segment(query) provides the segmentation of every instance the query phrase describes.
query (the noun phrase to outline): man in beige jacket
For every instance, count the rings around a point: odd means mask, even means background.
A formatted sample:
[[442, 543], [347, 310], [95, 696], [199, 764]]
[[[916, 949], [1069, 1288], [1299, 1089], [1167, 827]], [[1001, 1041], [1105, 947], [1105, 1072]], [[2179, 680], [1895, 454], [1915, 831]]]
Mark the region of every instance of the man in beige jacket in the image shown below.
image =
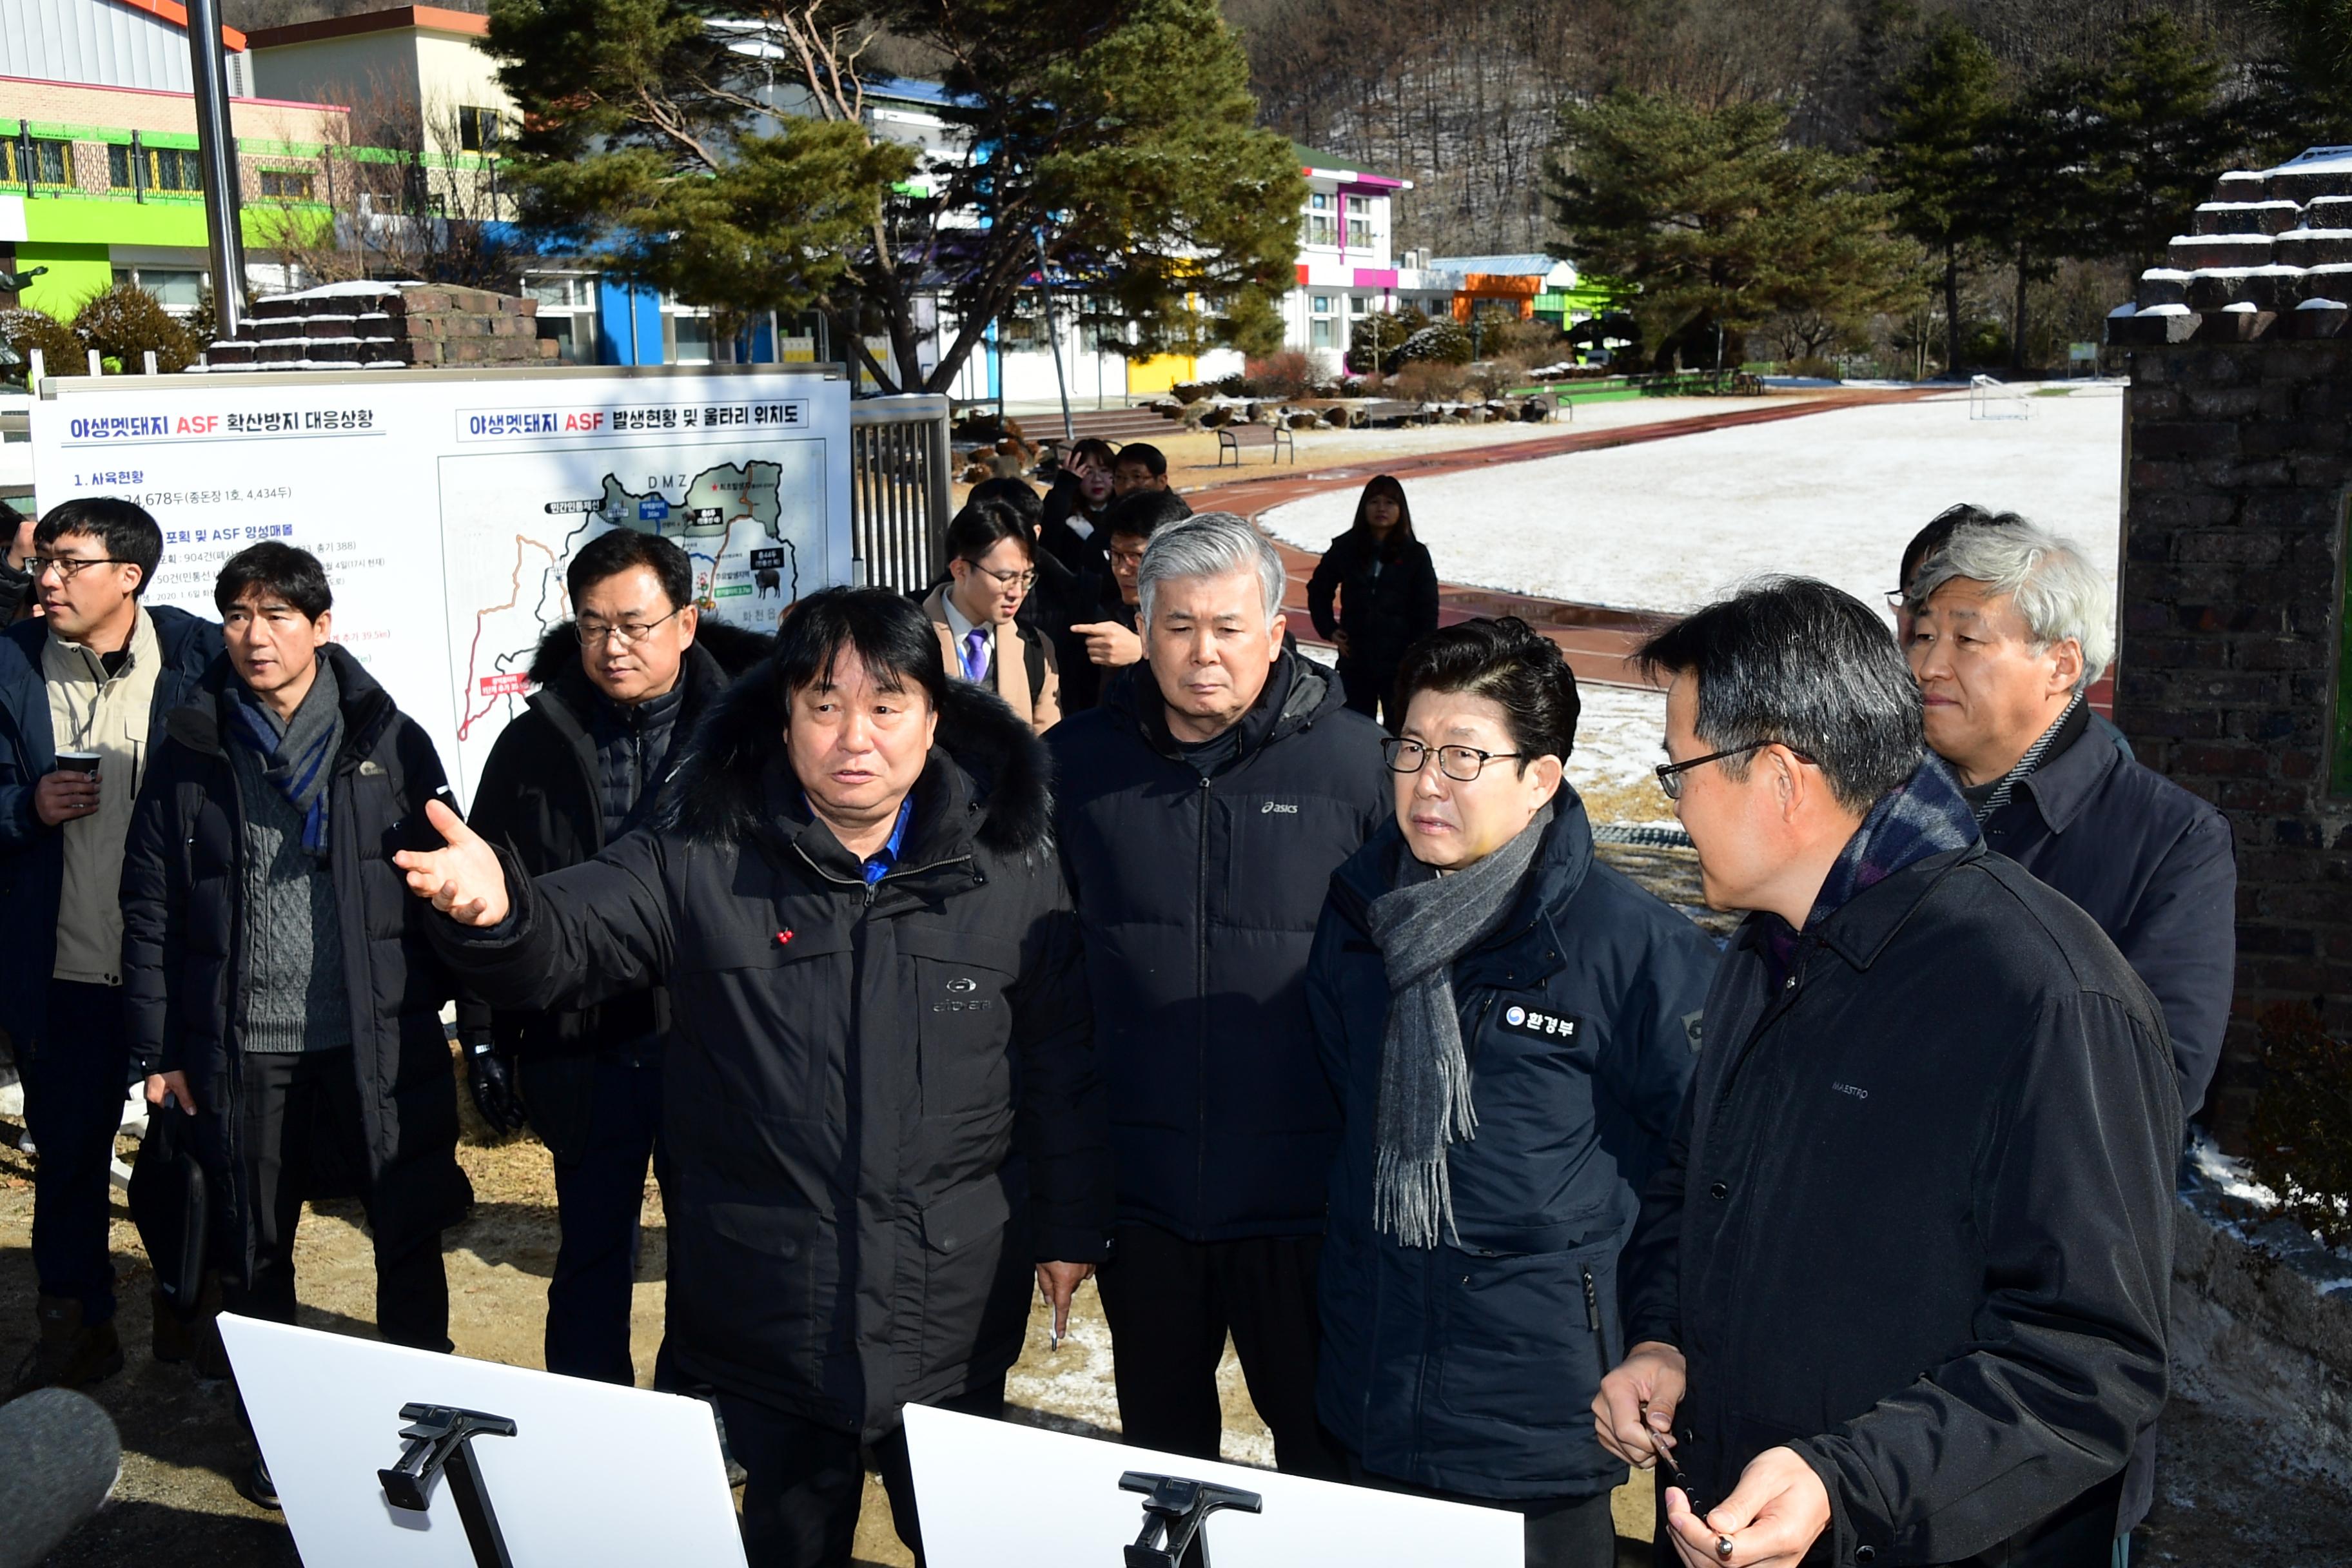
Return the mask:
[[[130, 1077], [130, 1044], [122, 1005], [121, 871], [132, 805], [164, 716], [184, 700], [223, 647], [219, 625], [140, 599], [162, 560], [162, 534], [150, 514], [126, 500], [90, 497], [59, 504], [39, 519], [28, 567], [42, 614], [0, 633], [0, 1019], [23, 1065], [27, 1127], [37, 1151], [33, 1247], [38, 1286], [39, 1342], [14, 1377], [10, 1397], [43, 1385], [93, 1383], [122, 1365], [114, 1325], [114, 1268], [109, 1250], [110, 1167]], [[165, 1313], [158, 1313], [158, 1347], [169, 1359], [180, 1354]]]
[[1044, 636], [1017, 624], [1014, 617], [1036, 581], [1033, 543], [1022, 521], [1007, 507], [985, 500], [964, 506], [945, 533], [950, 581], [932, 590], [922, 607], [940, 638], [946, 673], [997, 692], [1021, 719], [1041, 734], [1061, 718], [1059, 677], [1052, 645]]

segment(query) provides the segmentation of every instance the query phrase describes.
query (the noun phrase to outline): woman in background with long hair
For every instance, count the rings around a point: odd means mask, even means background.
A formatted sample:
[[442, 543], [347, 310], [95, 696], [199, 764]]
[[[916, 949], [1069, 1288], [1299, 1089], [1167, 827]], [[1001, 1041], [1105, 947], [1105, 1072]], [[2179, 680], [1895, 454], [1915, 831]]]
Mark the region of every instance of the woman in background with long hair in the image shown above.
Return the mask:
[[1333, 540], [1308, 582], [1308, 606], [1315, 626], [1339, 650], [1339, 668], [1350, 709], [1381, 719], [1393, 734], [1403, 719], [1393, 695], [1397, 672], [1406, 649], [1438, 625], [1438, 582], [1429, 552], [1413, 533], [1409, 507], [1401, 483], [1391, 476], [1380, 474], [1364, 486], [1350, 530]]

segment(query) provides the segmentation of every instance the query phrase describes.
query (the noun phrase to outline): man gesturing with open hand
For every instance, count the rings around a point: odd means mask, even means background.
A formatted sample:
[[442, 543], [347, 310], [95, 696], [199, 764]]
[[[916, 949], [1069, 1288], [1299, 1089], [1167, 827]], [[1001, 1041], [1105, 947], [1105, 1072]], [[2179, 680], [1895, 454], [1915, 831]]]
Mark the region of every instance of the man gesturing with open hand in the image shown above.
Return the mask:
[[397, 851], [393, 858], [412, 891], [429, 900], [436, 909], [464, 925], [479, 928], [499, 925], [509, 916], [509, 905], [504, 870], [495, 849], [466, 826], [462, 818], [436, 799], [425, 805], [426, 819], [445, 841], [445, 848], [430, 851]]
[[507, 1010], [583, 1008], [659, 985], [666, 998], [661, 1138], [671, 1161], [668, 1343], [681, 1374], [714, 1388], [732, 1449], [749, 1471], [741, 1515], [751, 1564], [846, 1564], [862, 1496], [861, 1446], [874, 1453], [904, 1538], [919, 1541], [900, 1409], [912, 1402], [993, 1415], [1025, 1333], [1032, 1289], [1046, 1293], [1057, 1317], [1105, 1253], [1113, 1215], [1107, 1120], [1068, 894], [1053, 847], [1042, 747], [997, 696], [944, 677], [936, 637], [915, 604], [884, 590], [828, 589], [797, 604], [774, 652], [712, 704], [665, 795], [677, 805], [582, 862], [533, 879], [446, 810], [429, 816], [445, 847], [395, 858], [410, 889], [450, 918], [430, 922], [437, 942], [482, 1002]]

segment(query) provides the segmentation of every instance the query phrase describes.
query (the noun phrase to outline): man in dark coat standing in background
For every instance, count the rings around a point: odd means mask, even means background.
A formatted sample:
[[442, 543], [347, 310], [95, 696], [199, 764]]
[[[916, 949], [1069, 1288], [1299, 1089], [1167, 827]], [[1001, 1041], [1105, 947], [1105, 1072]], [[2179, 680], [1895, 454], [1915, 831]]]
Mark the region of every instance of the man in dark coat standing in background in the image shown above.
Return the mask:
[[1218, 511], [1168, 523], [1154, 531], [1138, 574], [1146, 661], [1115, 674], [1099, 708], [1066, 720], [1046, 737], [1056, 762], [1058, 839], [1078, 907], [1099, 1057], [1109, 1090], [1120, 1211], [1117, 1245], [1099, 1283], [1113, 1338], [1123, 1434], [1134, 1445], [1214, 1458], [1223, 1423], [1214, 1374], [1229, 1331], [1284, 1470], [1338, 1478], [1346, 1472], [1322, 1436], [1315, 1411], [1316, 1276], [1339, 1106], [1315, 1057], [1303, 976], [1330, 875], [1391, 813], [1379, 727], [1347, 710], [1335, 680], [1284, 646], [1284, 570], [1276, 550], [1243, 518]]
[[672, 1168], [669, 1336], [679, 1370], [714, 1389], [733, 1455], [746, 1468], [742, 1527], [753, 1568], [846, 1568], [871, 1448], [903, 1540], [921, 1552], [901, 1410], [912, 1402], [993, 1415], [1025, 1331], [1032, 1279], [1065, 1316], [1071, 1294], [1103, 1255], [1112, 1213], [1103, 1106], [1068, 900], [1053, 846], [1045, 755], [1032, 733], [995, 695], [945, 677], [935, 636], [916, 604], [888, 590], [833, 588], [803, 600], [781, 626], [775, 658], [732, 688], [700, 730], [677, 784], [675, 818], [613, 844], [593, 860], [533, 879], [446, 811], [433, 816], [449, 847], [399, 858], [412, 888], [452, 916], [436, 930], [481, 995], [518, 1010], [588, 1006], [660, 984], [669, 987], [663, 1135]]
[[2202, 1103], [2221, 1054], [2233, 990], [2236, 874], [2231, 826], [2219, 810], [2099, 738], [2086, 696], [2114, 651], [2113, 588], [2069, 543], [2028, 522], [1960, 527], [1914, 578], [1908, 659], [1924, 696], [1926, 741], [1954, 769], [1991, 848], [2015, 860], [2096, 920], [2164, 1008], [2183, 1110], [2192, 1115]]
[[1831, 1563], [2100, 1568], [2110, 1562], [2124, 1464], [2165, 1400], [2179, 1103], [2158, 1005], [2089, 916], [1984, 845], [1959, 788], [1924, 745], [1916, 687], [1876, 613], [1823, 583], [1784, 578], [1706, 608], [1650, 640], [1643, 662], [1668, 681], [1664, 783], [1694, 841], [1709, 905], [1751, 911], [1733, 936], [1705, 1005], [1705, 1043], [1693, 1088], [1626, 1256], [1631, 1351], [1593, 1402], [1598, 1436], [1621, 1458], [1678, 1468], [1660, 1510], [1661, 1532], [1688, 1568], [1794, 1564], [1821, 1542]]
[[[2099, 733], [2087, 697], [2114, 647], [2113, 586], [2067, 542], [2019, 518], [1996, 522], [1958, 526], [1913, 576], [1907, 656], [1923, 694], [1926, 741], [1956, 772], [1990, 846], [2073, 901], [2097, 922], [2163, 1006], [2182, 1110], [2192, 1115], [2202, 1104], [2221, 1056], [2233, 994], [2237, 877], [2231, 825], [2213, 805], [2139, 763]], [[2153, 1500], [2157, 1440], [2146, 1433], [2126, 1474], [2116, 1533], [2125, 1538], [2146, 1517]]]
[[[424, 919], [387, 858], [410, 835], [425, 833], [425, 803], [449, 798], [432, 741], [331, 636], [331, 589], [315, 556], [275, 540], [247, 548], [223, 566], [215, 593], [226, 624], [226, 651], [195, 700], [173, 711], [138, 802], [121, 877], [127, 1006], [151, 1103], [189, 1114], [222, 1208], [213, 1228], [226, 1310], [282, 1323], [296, 1321], [294, 1242], [302, 1206], [326, 1179], [357, 1177], [374, 1245], [378, 1329], [389, 1342], [434, 1351], [450, 1349], [441, 1230], [464, 1217], [472, 1192], [455, 1159], [457, 1121], [450, 1053], [439, 1014], [456, 990], [424, 939]], [[246, 1489], [257, 1502], [276, 1505], [268, 1471], [257, 1454]]]
[[1066, 657], [1061, 667], [1065, 714], [1095, 706], [1105, 683], [1118, 669], [1139, 663], [1144, 658], [1139, 629], [1139, 596], [1137, 585], [1143, 553], [1154, 531], [1192, 515], [1192, 508], [1177, 493], [1162, 489], [1138, 489], [1116, 500], [1106, 512], [1107, 573], [1090, 587], [1090, 601], [1068, 629], [1078, 654], [1075, 663]]
[[[52, 507], [35, 531], [29, 586], [44, 613], [0, 634], [0, 1017], [22, 1070], [27, 1129], [37, 1147], [33, 1236], [40, 1338], [14, 1377], [10, 1396], [51, 1384], [76, 1386], [110, 1375], [121, 1366], [108, 1231], [113, 1143], [134, 1074], [123, 990], [121, 867], [136, 795], [161, 743], [168, 715], [187, 697], [221, 649], [220, 626], [175, 609], [142, 603], [163, 557], [162, 533], [149, 513], [126, 500], [89, 497]], [[180, 1360], [187, 1350], [167, 1308], [156, 1313], [158, 1355]], [[76, 752], [97, 764], [60, 767], [60, 754]]]
[[[772, 639], [699, 619], [690, 560], [672, 540], [617, 528], [583, 545], [566, 569], [572, 619], [546, 635], [530, 669], [537, 691], [495, 742], [472, 801], [471, 826], [535, 876], [584, 861], [653, 817], [694, 726], [722, 692], [731, 673], [712, 652], [714, 638], [743, 665], [766, 656]], [[667, 994], [656, 987], [583, 1010], [499, 1013], [468, 995], [459, 1002], [458, 1023], [476, 1103], [493, 1128], [510, 1132], [527, 1117], [552, 1155], [561, 1238], [548, 1292], [544, 1364], [551, 1373], [632, 1384], [629, 1325], [647, 1163], [666, 1184], [667, 1164], [657, 1147]]]

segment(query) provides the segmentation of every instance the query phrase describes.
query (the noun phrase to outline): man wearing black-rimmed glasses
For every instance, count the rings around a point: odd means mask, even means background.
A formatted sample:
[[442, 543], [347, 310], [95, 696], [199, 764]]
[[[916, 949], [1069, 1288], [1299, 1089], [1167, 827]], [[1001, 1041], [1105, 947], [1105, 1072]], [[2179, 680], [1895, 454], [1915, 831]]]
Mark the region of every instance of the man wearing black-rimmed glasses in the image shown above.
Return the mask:
[[1689, 1568], [1791, 1568], [1821, 1542], [1835, 1563], [2105, 1564], [2126, 1458], [2165, 1400], [2173, 1163], [2181, 1120], [2161, 1010], [2111, 942], [2081, 910], [1984, 846], [1960, 787], [1926, 747], [1916, 689], [1876, 612], [1824, 584], [1785, 578], [1707, 607], [1650, 641], [1643, 662], [1668, 682], [1664, 783], [1697, 849], [1707, 902], [1747, 912], [1708, 993], [1698, 1075], [1625, 1258], [1629, 1352], [1593, 1401], [1598, 1436], [1617, 1456], [1645, 1467], [1668, 1451], [1678, 1477], [1660, 1509], [1662, 1536]]
[[[670, 539], [617, 528], [583, 545], [566, 568], [573, 618], [547, 634], [530, 669], [538, 690], [496, 741], [476, 793], [470, 823], [482, 837], [510, 850], [527, 873], [541, 875], [588, 860], [653, 816], [680, 745], [730, 678], [722, 658], [741, 668], [768, 651], [771, 639], [700, 620], [688, 556]], [[657, 1145], [667, 994], [656, 986], [584, 1009], [510, 1012], [461, 1000], [458, 1020], [476, 1103], [493, 1126], [510, 1131], [527, 1118], [552, 1153], [561, 1238], [549, 1289], [544, 1356], [548, 1371], [625, 1384], [635, 1380], [630, 1344], [632, 1291], [646, 1168], [667, 1176]]]
[[[223, 645], [219, 625], [141, 600], [162, 559], [162, 533], [151, 515], [127, 500], [94, 497], [58, 504], [39, 520], [26, 567], [41, 614], [0, 634], [0, 1016], [23, 1069], [28, 1130], [37, 1149], [33, 1247], [39, 1289], [39, 1342], [14, 1377], [11, 1396], [40, 1386], [96, 1382], [121, 1366], [108, 1237], [110, 1159], [130, 1079], [130, 1040], [123, 1014], [120, 877], [133, 800], [167, 714], [187, 697]], [[171, 1360], [185, 1354], [167, 1312], [157, 1312], [159, 1353]]]

